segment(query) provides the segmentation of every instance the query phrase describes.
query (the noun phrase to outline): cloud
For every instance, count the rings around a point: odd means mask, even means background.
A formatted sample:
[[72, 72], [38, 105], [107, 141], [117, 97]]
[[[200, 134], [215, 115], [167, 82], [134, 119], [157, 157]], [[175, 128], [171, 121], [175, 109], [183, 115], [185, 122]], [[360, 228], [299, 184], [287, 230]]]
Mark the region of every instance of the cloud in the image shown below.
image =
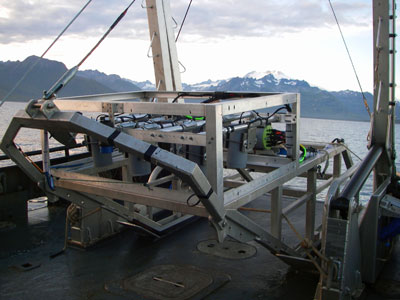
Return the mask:
[[[326, 1], [317, 0], [299, 1], [295, 0], [275, 1], [256, 0], [248, 1], [215, 1], [199, 0], [194, 2], [192, 10], [185, 29], [185, 33], [198, 35], [204, 37], [215, 36], [213, 37], [235, 36], [265, 36], [280, 35], [286, 32], [296, 32], [308, 29], [326, 27], [334, 25], [334, 19]], [[368, 14], [368, 5], [358, 2], [353, 3], [338, 3], [336, 10], [338, 15], [341, 16], [341, 25], [366, 26], [363, 17]]]
[[[71, 0], [65, 1], [43, 0], [2, 0], [0, 7], [1, 12], [4, 8], [6, 13], [0, 16], [0, 43], [21, 42], [26, 42], [33, 39], [52, 38], [56, 37], [78, 12], [88, 0]], [[74, 34], [82, 36], [97, 36], [103, 34], [130, 2], [124, 1], [114, 1], [110, 5], [110, 1], [102, 0], [96, 0], [91, 2], [87, 8], [68, 30], [66, 34]], [[137, 20], [130, 14], [134, 10], [138, 11], [140, 6], [136, 5], [136, 10], [132, 7], [125, 19], [131, 18], [129, 27], [136, 24]], [[143, 20], [145, 16], [144, 10], [139, 19]], [[129, 32], [126, 27], [122, 32]]]
[[[334, 20], [327, 1], [315, 0], [300, 1], [294, 0], [256, 0], [242, 1], [226, 0], [222, 1], [200, 0], [194, 0], [183, 30], [182, 35], [188, 37], [193, 36], [200, 39], [232, 37], [261, 36], [271, 36], [280, 35], [286, 32], [296, 32], [308, 29], [334, 26]], [[81, 0], [56, 1], [52, 0], [2, 0], [0, 4], [0, 43], [25, 42], [36, 39], [56, 37], [87, 1]], [[106, 0], [97, 0], [92, 2], [70, 28], [66, 34], [71, 34], [83, 36], [101, 36], [125, 8], [129, 4], [129, 0], [112, 1]], [[140, 7], [141, 1], [137, 0], [119, 26], [113, 31], [112, 36], [143, 39], [149, 39], [148, 32], [146, 10]], [[361, 0], [343, 1], [332, 1], [342, 26], [350, 25], [366, 27], [370, 19], [370, 3]], [[173, 0], [171, 4], [174, 18], [180, 23], [190, 0]]]

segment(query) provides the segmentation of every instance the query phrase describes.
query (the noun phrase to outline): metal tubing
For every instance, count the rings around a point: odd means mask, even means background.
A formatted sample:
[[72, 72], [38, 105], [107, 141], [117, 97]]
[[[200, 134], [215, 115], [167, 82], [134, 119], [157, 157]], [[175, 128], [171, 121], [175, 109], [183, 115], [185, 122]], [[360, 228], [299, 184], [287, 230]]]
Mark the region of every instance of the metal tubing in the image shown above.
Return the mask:
[[375, 166], [381, 155], [383, 151], [383, 147], [375, 144], [371, 149], [360, 165], [356, 172], [348, 183], [345, 187], [340, 196], [332, 201], [331, 208], [341, 210], [339, 211], [346, 212], [348, 211], [350, 201], [357, 195], [363, 186], [364, 183]]
[[[50, 153], [60, 151], [64, 151], [77, 148], [85, 147], [86, 146], [81, 143], [78, 144], [70, 147], [65, 146], [61, 146], [50, 148], [49, 147], [49, 151]], [[40, 155], [42, 152], [42, 150], [32, 150], [34, 151], [29, 151], [23, 153], [27, 156], [29, 156]], [[6, 155], [0, 155], [0, 161], [11, 159]]]
[[315, 236], [315, 227], [316, 205], [316, 201], [317, 179], [317, 175], [316, 168], [312, 168], [307, 171], [307, 193], [311, 194], [311, 195], [306, 204], [306, 210], [305, 233], [305, 237], [312, 241], [314, 240]]
[[282, 237], [282, 185], [279, 185], [279, 186], [272, 190], [271, 193], [271, 232], [272, 236], [273, 236], [280, 241], [281, 241]]
[[396, 177], [396, 168], [395, 157], [396, 151], [395, 134], [396, 114], [395, 110], [396, 110], [395, 104], [396, 98], [396, 93], [395, 95], [396, 87], [396, 76], [395, 78], [396, 68], [393, 66], [396, 66], [396, 41], [395, 43], [396, 36], [395, 31], [396, 33], [396, 1], [392, 0], [391, 7], [391, 12], [390, 12], [392, 16], [391, 21], [391, 33], [393, 34], [390, 53], [390, 63], [391, 67], [390, 78], [391, 90], [390, 99], [392, 107], [391, 120], [391, 133], [390, 131], [391, 145], [392, 163], [394, 170], [392, 173], [392, 177]]
[[249, 111], [250, 112], [244, 112], [240, 114], [234, 114], [223, 116], [223, 122], [225, 123], [234, 121], [248, 118], [254, 116], [252, 115], [256, 115], [254, 113]]
[[180, 125], [178, 125], [166, 128], [161, 129], [160, 131], [165, 132], [182, 132], [194, 130], [194, 129], [199, 128], [205, 125], [206, 122], [204, 121], [190, 121], [192, 122], [183, 123]]
[[150, 183], [156, 179], [163, 169], [162, 167], [158, 166], [156, 166], [149, 177], [148, 182], [149, 183]]
[[249, 122], [241, 124], [237, 124], [229, 126], [223, 128], [223, 132], [226, 133], [243, 130], [253, 127], [262, 126], [265, 124], [265, 121], [260, 119], [252, 123], [253, 122]]

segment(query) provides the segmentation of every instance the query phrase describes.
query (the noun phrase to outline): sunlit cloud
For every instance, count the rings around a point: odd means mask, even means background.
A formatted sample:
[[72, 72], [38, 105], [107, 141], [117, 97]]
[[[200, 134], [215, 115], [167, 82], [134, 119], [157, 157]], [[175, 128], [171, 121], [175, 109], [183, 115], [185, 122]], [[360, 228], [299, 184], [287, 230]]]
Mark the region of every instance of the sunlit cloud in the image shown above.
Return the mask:
[[[280, 0], [270, 1], [260, 0], [238, 1], [219, 1], [197, 0], [193, 2], [184, 29], [184, 37], [189, 39], [195, 37], [199, 39], [258, 36], [273, 36], [310, 29], [334, 26], [334, 20], [327, 1], [315, 0], [298, 1], [294, 0]], [[87, 1], [83, 0], [56, 1], [46, 0], [2, 0], [0, 4], [0, 43], [19, 42], [54, 37], [59, 33]], [[98, 0], [92, 2], [78, 20], [72, 25], [67, 34], [78, 34], [84, 36], [97, 36], [104, 32], [131, 1], [116, 1]], [[136, 1], [125, 18], [113, 33], [114, 37], [125, 37], [141, 39], [148, 39], [148, 32], [146, 10], [141, 8], [140, 1]], [[332, 1], [339, 16], [342, 26], [350, 25], [360, 27], [369, 26], [370, 14], [370, 2], [361, 1]], [[189, 1], [185, 0], [171, 1], [172, 13], [177, 22], [181, 22]]]

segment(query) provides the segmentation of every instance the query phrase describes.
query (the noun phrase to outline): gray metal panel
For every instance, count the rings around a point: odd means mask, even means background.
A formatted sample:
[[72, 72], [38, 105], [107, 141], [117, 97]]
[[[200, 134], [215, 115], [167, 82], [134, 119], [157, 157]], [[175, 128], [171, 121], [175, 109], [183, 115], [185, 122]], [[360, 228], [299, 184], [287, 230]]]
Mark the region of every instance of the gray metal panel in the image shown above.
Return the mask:
[[390, 182], [389, 180], [386, 180], [372, 196], [368, 202], [362, 217], [359, 222], [360, 228], [360, 237], [361, 249], [363, 249], [362, 260], [362, 278], [364, 282], [373, 283], [375, 282], [383, 266], [382, 256], [383, 256], [381, 244], [378, 237], [379, 220], [381, 216], [379, 205], [381, 200], [386, 194], [386, 189]]
[[271, 192], [271, 233], [276, 239], [281, 240], [282, 234], [282, 185], [277, 186], [279, 187], [274, 188]]
[[317, 175], [316, 168], [311, 168], [311, 169], [307, 171], [307, 193], [311, 194], [311, 196], [308, 200], [306, 206], [306, 216], [305, 221], [306, 219], [305, 230], [305, 238], [307, 238], [311, 241], [315, 240], [314, 239], [315, 226], [316, 206], [316, 195], [317, 187], [316, 183], [317, 179]]

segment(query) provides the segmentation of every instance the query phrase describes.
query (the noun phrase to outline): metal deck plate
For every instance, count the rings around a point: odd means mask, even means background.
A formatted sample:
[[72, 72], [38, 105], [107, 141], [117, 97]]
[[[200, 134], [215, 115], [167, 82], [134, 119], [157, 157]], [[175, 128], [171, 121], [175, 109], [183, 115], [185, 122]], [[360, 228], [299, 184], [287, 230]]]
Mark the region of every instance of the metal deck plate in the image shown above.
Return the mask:
[[375, 284], [374, 288], [375, 292], [376, 292], [381, 295], [387, 297], [391, 297], [394, 299], [400, 299], [400, 282], [395, 280], [388, 280], [384, 279], [386, 280], [380, 280]]
[[143, 297], [147, 300], [163, 300], [172, 299], [176, 300], [197, 299], [201, 299], [229, 281], [231, 280], [228, 275], [200, 269], [194, 266], [188, 265], [158, 265], [140, 273], [117, 282], [113, 282], [105, 285], [105, 289], [109, 292], [133, 299], [143, 299]]
[[197, 247], [199, 251], [208, 254], [213, 255], [224, 258], [231, 259], [242, 259], [249, 258], [255, 255], [257, 252], [256, 248], [248, 244], [242, 243], [226, 240], [222, 243], [220, 243], [216, 240], [208, 240], [198, 243]]
[[0, 232], [2, 231], [6, 231], [11, 230], [15, 228], [16, 228], [16, 224], [12, 222], [6, 221], [0, 221]]

